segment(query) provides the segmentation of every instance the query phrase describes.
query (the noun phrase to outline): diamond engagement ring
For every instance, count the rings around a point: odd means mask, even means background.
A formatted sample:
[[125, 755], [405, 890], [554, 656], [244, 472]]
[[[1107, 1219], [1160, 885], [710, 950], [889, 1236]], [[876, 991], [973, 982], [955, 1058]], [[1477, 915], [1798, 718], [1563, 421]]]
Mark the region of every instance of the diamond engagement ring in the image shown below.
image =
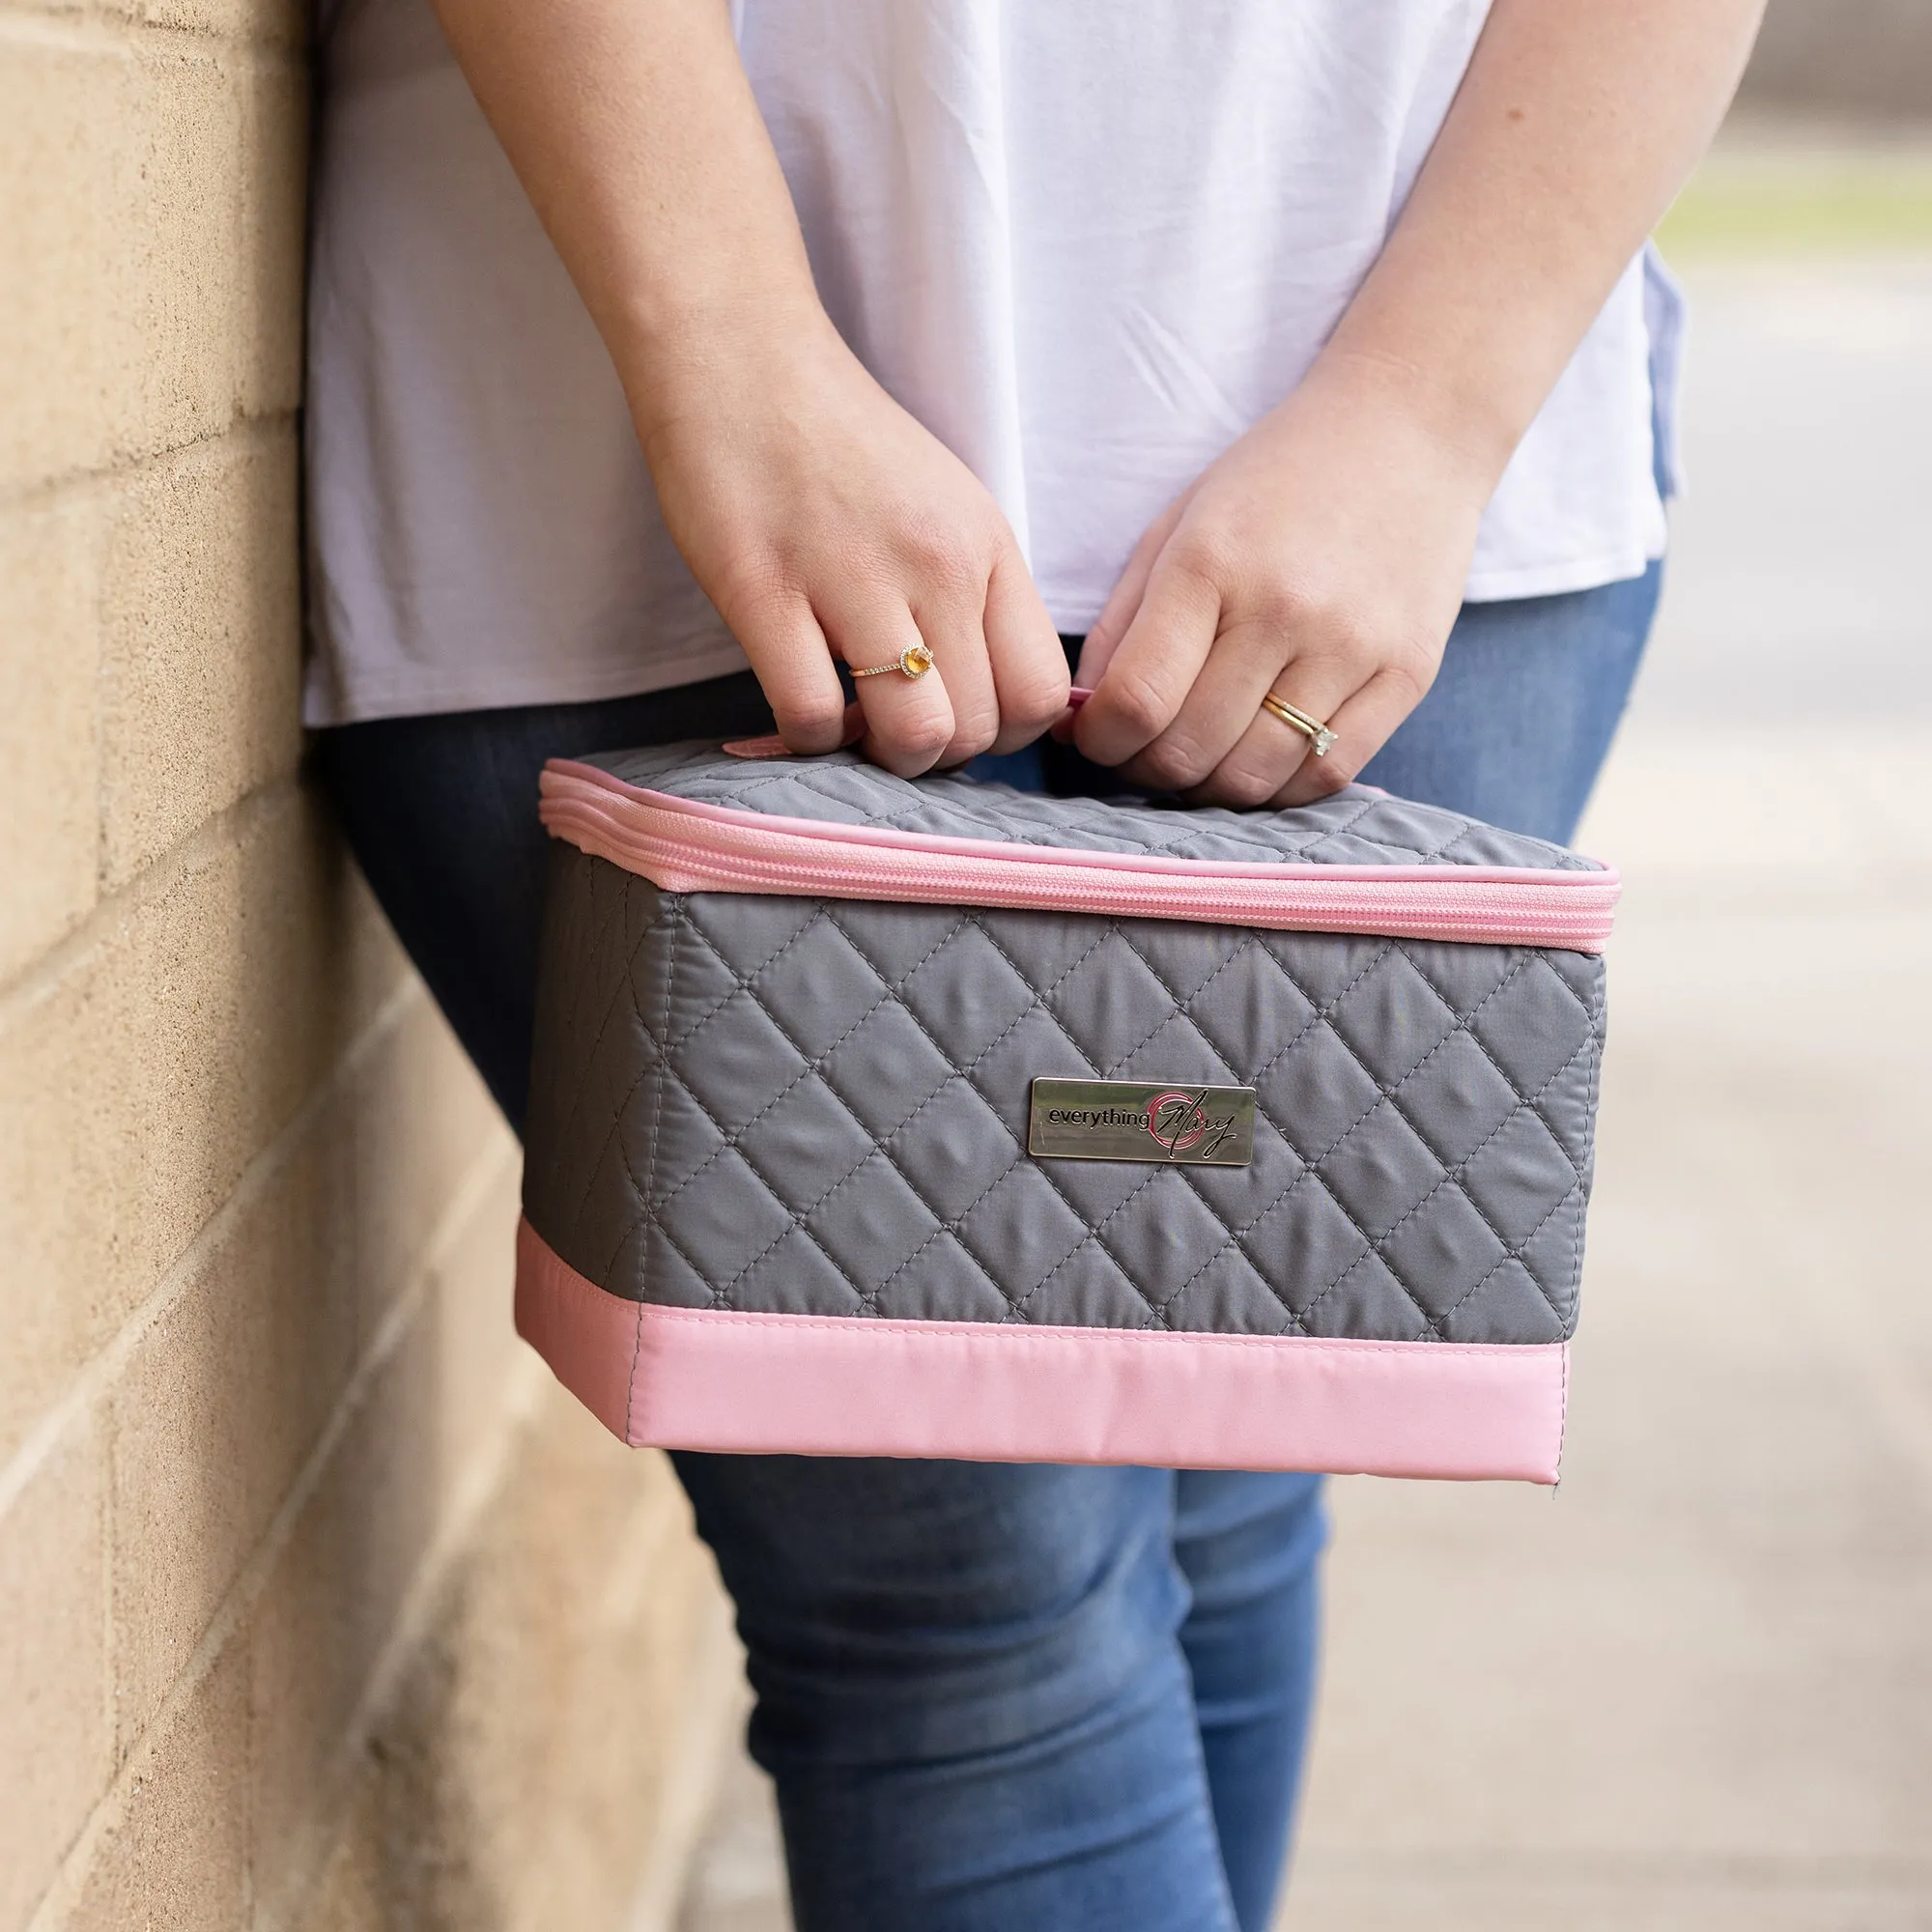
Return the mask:
[[851, 668], [851, 674], [855, 679], [899, 672], [909, 679], [917, 681], [935, 667], [931, 650], [923, 642], [915, 642], [904, 649], [894, 662], [870, 668]]
[[1336, 733], [1327, 726], [1270, 692], [1262, 696], [1262, 705], [1269, 714], [1297, 731], [1307, 739], [1313, 755], [1318, 758], [1324, 756], [1336, 741]]

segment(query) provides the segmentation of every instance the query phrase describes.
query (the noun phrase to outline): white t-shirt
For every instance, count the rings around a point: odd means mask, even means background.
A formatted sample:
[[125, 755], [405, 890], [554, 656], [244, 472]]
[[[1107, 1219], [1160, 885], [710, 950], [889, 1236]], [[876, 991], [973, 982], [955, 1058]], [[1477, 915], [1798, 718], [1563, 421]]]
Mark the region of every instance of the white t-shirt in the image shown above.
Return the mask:
[[[1059, 629], [1086, 630], [1144, 528], [1191, 478], [1295, 385], [1374, 261], [1446, 112], [1486, 15], [1482, 0], [735, 0], [738, 42], [796, 203], [822, 299], [848, 342], [892, 393], [974, 468], [1009, 515]], [[666, 536], [611, 365], [422, 0], [323, 0], [309, 351], [308, 443], [313, 645], [305, 707], [311, 723], [642, 693], [741, 668], [745, 661]], [[1668, 359], [1676, 311], [1642, 261], [1633, 262], [1518, 451], [1484, 519], [1467, 594], [1492, 600], [1577, 589], [1637, 574], [1663, 548], [1663, 512], [1653, 478], [1651, 363]]]

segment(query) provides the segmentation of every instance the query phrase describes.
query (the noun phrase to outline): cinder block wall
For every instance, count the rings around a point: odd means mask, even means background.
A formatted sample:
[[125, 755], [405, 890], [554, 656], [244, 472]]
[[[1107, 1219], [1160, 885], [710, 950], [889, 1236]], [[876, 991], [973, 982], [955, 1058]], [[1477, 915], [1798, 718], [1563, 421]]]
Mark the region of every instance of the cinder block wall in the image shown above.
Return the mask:
[[299, 772], [297, 468], [304, 130], [303, 17], [290, 0], [0, 1], [0, 1930], [646, 1928], [664, 1919], [704, 1793], [732, 1672], [716, 1593], [663, 1464], [622, 1452], [553, 1387], [507, 1325], [516, 1151], [360, 886]]

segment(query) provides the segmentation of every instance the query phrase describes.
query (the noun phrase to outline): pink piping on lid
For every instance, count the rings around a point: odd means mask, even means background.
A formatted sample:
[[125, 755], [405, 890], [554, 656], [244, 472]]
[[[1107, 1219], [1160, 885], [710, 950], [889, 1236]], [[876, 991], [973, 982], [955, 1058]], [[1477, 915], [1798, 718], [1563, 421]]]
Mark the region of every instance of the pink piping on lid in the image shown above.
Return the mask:
[[783, 817], [684, 800], [627, 783], [592, 766], [554, 759], [542, 778], [544, 822], [554, 834], [672, 891], [739, 891], [799, 895], [1033, 907], [1263, 926], [1550, 946], [1595, 952], [1606, 942], [1619, 887], [1615, 871], [1411, 866], [1332, 866], [1205, 861], [1037, 847]]
[[566, 1385], [625, 1442], [729, 1452], [873, 1455], [1244, 1468], [1291, 1468], [1415, 1477], [1557, 1480], [1567, 1387], [1567, 1346], [1398, 1343], [702, 1311], [631, 1302], [600, 1289], [566, 1264], [525, 1221], [518, 1232], [517, 1326]]
[[1019, 863], [1037, 860], [1060, 866], [1088, 866], [1098, 869], [1142, 871], [1157, 877], [1188, 877], [1380, 881], [1392, 879], [1437, 885], [1447, 878], [1469, 884], [1536, 884], [1557, 890], [1585, 892], [1617, 882], [1614, 870], [1429, 866], [1331, 865], [1208, 860], [1014, 844], [998, 840], [918, 833], [893, 828], [797, 818], [690, 800], [628, 783], [598, 768], [567, 760], [551, 759], [539, 783], [545, 805], [568, 799], [589, 804], [569, 781], [585, 781], [599, 793], [662, 811], [730, 827], [746, 833], [775, 832], [835, 845], [870, 844], [923, 854], [943, 853], [965, 858], [991, 858]]

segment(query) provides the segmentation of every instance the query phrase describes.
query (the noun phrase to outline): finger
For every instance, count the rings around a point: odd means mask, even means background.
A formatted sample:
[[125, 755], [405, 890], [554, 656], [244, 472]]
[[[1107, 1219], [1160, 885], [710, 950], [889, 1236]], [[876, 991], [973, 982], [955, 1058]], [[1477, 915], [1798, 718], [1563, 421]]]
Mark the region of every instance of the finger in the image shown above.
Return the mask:
[[1353, 780], [1409, 714], [1419, 697], [1414, 681], [1392, 668], [1383, 668], [1339, 708], [1328, 722], [1337, 741], [1324, 759], [1307, 757], [1269, 802], [1278, 806], [1304, 805], [1335, 792]]
[[[912, 614], [918, 633], [931, 652], [936, 670], [927, 676], [941, 679], [952, 716], [952, 732], [938, 760], [941, 765], [958, 765], [992, 746], [1000, 726], [1000, 707], [983, 630], [980, 601], [977, 596], [929, 600], [913, 608]], [[888, 680], [859, 680], [863, 699], [866, 685]]]
[[1151, 571], [1180, 517], [1185, 499], [1178, 499], [1141, 537], [1100, 612], [1087, 633], [1079, 657], [1075, 681], [1089, 690], [1098, 682], [1141, 606]]
[[[1243, 622], [1221, 632], [1171, 724], [1121, 768], [1133, 784], [1159, 791], [1181, 791], [1205, 781], [1235, 747], [1255, 717], [1264, 696], [1290, 655], [1291, 646], [1279, 626]], [[1266, 797], [1287, 776], [1286, 768], [1254, 801]]]
[[1219, 592], [1206, 577], [1177, 562], [1170, 548], [1155, 560], [1137, 611], [1076, 720], [1074, 740], [1085, 757], [1104, 765], [1120, 765], [1151, 742], [1173, 721], [1214, 643], [1220, 610]]
[[832, 646], [854, 671], [891, 666], [880, 674], [855, 677], [855, 691], [867, 726], [860, 747], [867, 757], [900, 777], [913, 777], [934, 766], [954, 734], [955, 721], [943, 675], [936, 668], [914, 679], [896, 668], [902, 652], [923, 641], [907, 609], [874, 611], [831, 632]]
[[1187, 796], [1191, 804], [1243, 808], [1278, 802], [1288, 787], [1302, 783], [1309, 799], [1339, 790], [1359, 771], [1368, 753], [1350, 762], [1354, 733], [1344, 739], [1337, 724], [1369, 681], [1338, 659], [1302, 658], [1293, 660], [1273, 682], [1272, 692], [1303, 714], [1327, 724], [1336, 740], [1320, 758], [1307, 733], [1258, 704], [1249, 724], [1218, 766]]
[[838, 749], [843, 732], [845, 700], [825, 634], [806, 602], [786, 600], [738, 611], [734, 628], [774, 714], [777, 729], [789, 751], [814, 755]]
[[998, 704], [998, 729], [988, 748], [995, 753], [1010, 752], [1032, 742], [1065, 711], [1069, 679], [1065, 650], [1017, 546], [1009, 541], [997, 557], [988, 582], [983, 618], [983, 636]]
[[1359, 672], [1340, 659], [1305, 655], [1292, 661], [1256, 698], [1255, 707], [1232, 748], [1189, 796], [1191, 802], [1251, 808], [1276, 800], [1286, 786], [1302, 781], [1311, 765], [1321, 768], [1308, 796], [1317, 796], [1345, 784], [1360, 763], [1343, 770], [1348, 754], [1338, 729], [1336, 743], [1320, 760], [1315, 757], [1309, 736], [1267, 710], [1260, 700], [1269, 691], [1309, 717], [1328, 723], [1332, 730], [1365, 682]]

